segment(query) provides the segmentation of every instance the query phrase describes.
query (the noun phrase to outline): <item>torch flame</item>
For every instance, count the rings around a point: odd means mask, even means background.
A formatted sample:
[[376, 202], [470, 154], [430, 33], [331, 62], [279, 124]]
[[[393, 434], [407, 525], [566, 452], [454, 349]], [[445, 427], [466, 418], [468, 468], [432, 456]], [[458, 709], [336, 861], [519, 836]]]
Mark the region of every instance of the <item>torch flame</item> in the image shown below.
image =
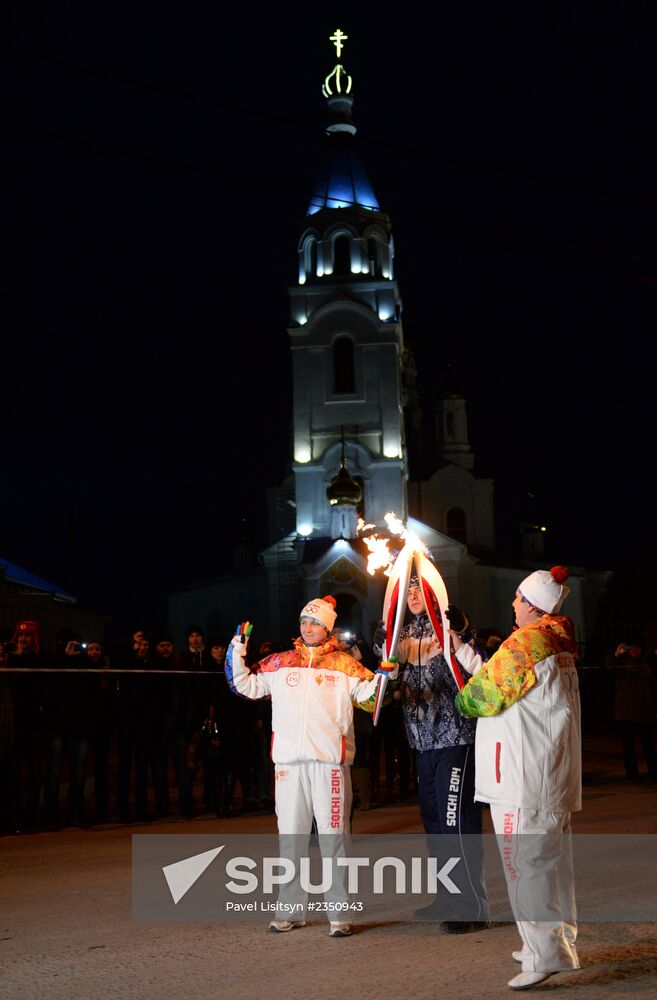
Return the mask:
[[383, 569], [384, 575], [389, 576], [394, 564], [394, 555], [388, 550], [389, 539], [378, 537], [373, 535], [364, 537], [363, 540], [370, 551], [367, 561], [367, 570], [370, 575], [374, 575], [377, 570]]
[[393, 512], [388, 512], [384, 517], [391, 533], [400, 536], [405, 544], [411, 545], [415, 551], [423, 552], [428, 555], [428, 549], [422, 542], [418, 535], [405, 527], [403, 523]]
[[[396, 560], [396, 554], [390, 551], [389, 547], [390, 539], [376, 535], [369, 535], [362, 538], [370, 552], [367, 562], [367, 570], [370, 575], [374, 575], [377, 570], [383, 569], [384, 575], [389, 576]], [[401, 520], [392, 512], [387, 512], [384, 517], [391, 534], [400, 537], [406, 545], [411, 545], [416, 551], [428, 553], [427, 548], [416, 534], [406, 528]], [[373, 525], [365, 525], [362, 519], [358, 519], [358, 532], [375, 527]]]

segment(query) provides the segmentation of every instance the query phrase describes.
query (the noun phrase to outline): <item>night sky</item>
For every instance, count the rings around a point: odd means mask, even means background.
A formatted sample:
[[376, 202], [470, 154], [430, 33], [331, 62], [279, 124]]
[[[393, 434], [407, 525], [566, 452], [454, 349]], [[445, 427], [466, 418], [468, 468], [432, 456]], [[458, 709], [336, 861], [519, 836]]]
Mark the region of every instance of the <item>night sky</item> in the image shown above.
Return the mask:
[[288, 464], [291, 391], [287, 288], [295, 279], [296, 247], [326, 139], [321, 82], [336, 60], [328, 37], [338, 25], [350, 36], [341, 59], [353, 77], [358, 146], [379, 202], [392, 219], [406, 339], [416, 346], [423, 395], [429, 401], [451, 362], [469, 399], [470, 434], [479, 474], [495, 477], [499, 552], [520, 555], [519, 524], [533, 490], [537, 514], [548, 527], [548, 559], [606, 569], [638, 550], [657, 555], [653, 489], [657, 283], [657, 14], [650, 4], [479, 3], [376, 15], [354, 6], [280, 7], [264, 16], [249, 5], [217, 6], [67, 5], [65, 11], [15, 8], [11, 29], [9, 154], [7, 162], [10, 268], [5, 272], [4, 459], [0, 554], [74, 590], [87, 605], [118, 613], [128, 603], [222, 573], [244, 514], [257, 546], [264, 544], [263, 488], [282, 479]]

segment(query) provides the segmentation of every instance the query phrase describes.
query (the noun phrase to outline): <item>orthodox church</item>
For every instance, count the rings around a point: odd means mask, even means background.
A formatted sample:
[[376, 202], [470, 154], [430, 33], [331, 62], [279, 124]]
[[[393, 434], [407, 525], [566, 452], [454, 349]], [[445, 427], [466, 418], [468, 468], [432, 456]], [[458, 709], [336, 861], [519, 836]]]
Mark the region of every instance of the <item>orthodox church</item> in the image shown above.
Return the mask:
[[[542, 568], [542, 525], [524, 524], [525, 559], [512, 565], [496, 559], [492, 479], [477, 477], [469, 439], [465, 397], [449, 384], [435, 404], [435, 453], [409, 469], [409, 457], [421, 450], [422, 418], [413, 352], [404, 341], [401, 300], [394, 269], [395, 252], [391, 221], [377, 199], [357, 150], [352, 78], [339, 60], [323, 83], [327, 114], [325, 159], [319, 168], [297, 244], [297, 282], [290, 290], [290, 323], [288, 331], [293, 377], [293, 432], [291, 473], [282, 484], [268, 491], [270, 543], [258, 558], [261, 564], [169, 597], [170, 629], [179, 638], [191, 621], [198, 621], [209, 630], [230, 635], [235, 622], [246, 616], [261, 624], [260, 637], [284, 641], [298, 632], [298, 609], [311, 597], [331, 593], [337, 598], [338, 624], [369, 639], [381, 613], [386, 580], [381, 573], [368, 574], [366, 548], [358, 529], [359, 520], [370, 526], [366, 533], [389, 535], [385, 514], [392, 511], [422, 540], [444, 578], [451, 601], [467, 610], [477, 624], [508, 635], [512, 624], [511, 604], [518, 583], [533, 569]], [[575, 621], [580, 642], [609, 575], [570, 567], [568, 613]], [[339, 58], [347, 36], [338, 30], [332, 38]]]

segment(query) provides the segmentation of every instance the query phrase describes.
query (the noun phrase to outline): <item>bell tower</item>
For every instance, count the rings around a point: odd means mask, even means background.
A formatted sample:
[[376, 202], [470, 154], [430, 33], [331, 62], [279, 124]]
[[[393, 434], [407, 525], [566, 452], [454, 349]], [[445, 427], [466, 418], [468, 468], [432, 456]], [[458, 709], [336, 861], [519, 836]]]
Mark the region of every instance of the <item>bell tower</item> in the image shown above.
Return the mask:
[[[338, 29], [331, 38], [339, 60], [322, 84], [328, 115], [326, 152], [310, 200], [298, 247], [298, 282], [290, 289], [291, 321], [288, 331], [293, 358], [293, 416], [296, 531], [303, 537], [336, 537], [336, 512], [331, 510], [331, 485], [347, 476], [361, 486], [360, 511], [367, 522], [384, 527], [384, 514], [392, 509], [402, 520], [407, 516], [406, 482], [408, 477], [404, 431], [402, 387], [403, 339], [399, 291], [393, 273], [394, 245], [389, 217], [381, 210], [356, 148], [353, 118], [353, 80], [339, 59], [348, 36]], [[353, 537], [355, 518], [342, 512], [339, 535]]]

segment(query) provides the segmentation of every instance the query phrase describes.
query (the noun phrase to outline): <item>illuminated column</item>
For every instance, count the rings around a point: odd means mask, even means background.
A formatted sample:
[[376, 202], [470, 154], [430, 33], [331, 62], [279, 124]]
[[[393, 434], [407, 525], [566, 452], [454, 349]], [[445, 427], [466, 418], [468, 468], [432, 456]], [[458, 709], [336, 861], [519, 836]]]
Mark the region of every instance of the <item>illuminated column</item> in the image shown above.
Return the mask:
[[[383, 515], [390, 510], [405, 517], [407, 476], [401, 395], [403, 339], [399, 290], [392, 277], [392, 230], [389, 217], [381, 210], [355, 146], [356, 127], [352, 121], [353, 81], [340, 61], [325, 78], [323, 89], [328, 115], [326, 152], [313, 188], [299, 244], [299, 283], [290, 289], [291, 319], [289, 333], [293, 362], [294, 420], [294, 461], [297, 531], [306, 537], [352, 537], [355, 529], [356, 504], [329, 503], [326, 492], [338, 472], [336, 451], [344, 428], [348, 459], [347, 472], [364, 488], [360, 506], [366, 519], [383, 523]], [[331, 39], [340, 58], [348, 37], [338, 28]]]

